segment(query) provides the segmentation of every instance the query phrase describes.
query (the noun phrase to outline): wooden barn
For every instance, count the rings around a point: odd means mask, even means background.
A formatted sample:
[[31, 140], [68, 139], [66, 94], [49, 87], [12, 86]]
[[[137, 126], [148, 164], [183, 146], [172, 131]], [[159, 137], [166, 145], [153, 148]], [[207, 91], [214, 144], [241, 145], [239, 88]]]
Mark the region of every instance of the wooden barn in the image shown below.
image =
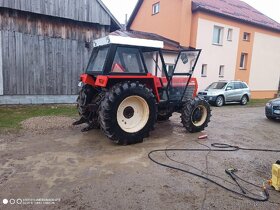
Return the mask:
[[74, 103], [78, 90], [77, 84], [79, 76], [86, 66], [88, 60], [92, 49], [92, 41], [120, 28], [121, 26], [102, 2], [101, 0], [0, 0], [0, 104], [32, 104], [55, 103]]

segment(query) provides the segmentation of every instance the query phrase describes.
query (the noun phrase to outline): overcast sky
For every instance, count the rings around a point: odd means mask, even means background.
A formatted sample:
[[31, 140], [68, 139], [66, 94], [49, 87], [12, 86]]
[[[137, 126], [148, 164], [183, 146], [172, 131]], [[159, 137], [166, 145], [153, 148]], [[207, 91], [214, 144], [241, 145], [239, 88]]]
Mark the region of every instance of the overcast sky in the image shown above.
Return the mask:
[[[119, 21], [120, 23], [124, 23], [125, 21], [125, 14], [127, 14], [130, 16], [137, 2], [137, 0], [102, 0], [105, 4]], [[275, 20], [280, 23], [280, 0], [243, 0], [264, 14]]]

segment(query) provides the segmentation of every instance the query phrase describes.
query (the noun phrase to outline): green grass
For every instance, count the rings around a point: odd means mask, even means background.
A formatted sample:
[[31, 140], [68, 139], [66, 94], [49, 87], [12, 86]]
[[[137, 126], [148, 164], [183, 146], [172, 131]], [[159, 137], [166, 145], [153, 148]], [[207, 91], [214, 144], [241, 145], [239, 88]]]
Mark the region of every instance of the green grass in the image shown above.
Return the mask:
[[270, 100], [272, 99], [251, 99], [249, 103], [248, 102], [248, 106], [265, 106], [266, 103]]
[[76, 106], [72, 105], [37, 105], [31, 106], [0, 106], [0, 134], [1, 132], [10, 131], [17, 131], [21, 129], [20, 123], [25, 120], [29, 118], [41, 116], [75, 116], [77, 115], [77, 111]]

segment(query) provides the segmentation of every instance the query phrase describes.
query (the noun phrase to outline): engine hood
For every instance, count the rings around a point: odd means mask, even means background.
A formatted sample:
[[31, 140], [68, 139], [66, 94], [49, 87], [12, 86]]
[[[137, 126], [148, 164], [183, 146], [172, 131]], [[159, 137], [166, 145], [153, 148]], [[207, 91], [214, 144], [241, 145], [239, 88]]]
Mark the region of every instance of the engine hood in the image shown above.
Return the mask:
[[277, 99], [274, 99], [270, 101], [269, 102], [273, 105], [280, 105], [280, 98], [275, 98]]
[[224, 90], [222, 89], [210, 89], [206, 90], [200, 92], [207, 93], [207, 95], [212, 96], [214, 96], [219, 95], [224, 93]]

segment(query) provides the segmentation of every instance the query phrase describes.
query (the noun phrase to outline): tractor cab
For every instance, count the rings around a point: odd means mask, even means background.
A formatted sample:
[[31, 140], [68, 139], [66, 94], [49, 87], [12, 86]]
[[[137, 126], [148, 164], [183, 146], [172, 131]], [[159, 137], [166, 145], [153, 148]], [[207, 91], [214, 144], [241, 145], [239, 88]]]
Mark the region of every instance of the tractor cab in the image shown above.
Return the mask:
[[[155, 83], [154, 94], [158, 96], [157, 101], [168, 101], [184, 101], [188, 98], [196, 96], [197, 84], [196, 80], [191, 78], [193, 72], [200, 54], [201, 50], [191, 49], [182, 50], [172, 54], [172, 58], [167, 59], [173, 59], [175, 65], [171, 68], [167, 69], [167, 68], [162, 51], [163, 45], [162, 41], [151, 40], [134, 38], [108, 35], [110, 36], [99, 39], [94, 42], [94, 47], [87, 67], [85, 73], [92, 76], [98, 82], [94, 85], [100, 85], [99, 80], [100, 76], [104, 76], [102, 80], [107, 81], [112, 85], [116, 82], [120, 81], [129, 77], [133, 80], [138, 76], [145, 76], [153, 81], [147, 81], [150, 82]], [[191, 90], [187, 91], [188, 84], [191, 84]], [[112, 77], [115, 81], [109, 81]]]
[[[74, 123], [75, 125], [85, 123], [89, 125], [84, 131], [94, 128], [101, 128], [107, 137], [120, 144], [131, 144], [140, 142], [146, 137], [153, 128], [155, 122], [168, 120], [174, 112], [181, 113], [183, 125], [190, 132], [197, 132], [203, 130], [208, 124], [210, 117], [210, 109], [208, 103], [202, 99], [196, 97], [197, 84], [195, 79], [192, 78], [201, 50], [193, 49], [186, 49], [163, 55], [164, 42], [156, 40], [110, 35], [94, 41], [94, 47], [85, 72], [81, 77], [80, 85], [81, 89], [77, 100], [79, 113], [82, 119]], [[165, 63], [165, 59], [174, 61], [172, 68]]]

